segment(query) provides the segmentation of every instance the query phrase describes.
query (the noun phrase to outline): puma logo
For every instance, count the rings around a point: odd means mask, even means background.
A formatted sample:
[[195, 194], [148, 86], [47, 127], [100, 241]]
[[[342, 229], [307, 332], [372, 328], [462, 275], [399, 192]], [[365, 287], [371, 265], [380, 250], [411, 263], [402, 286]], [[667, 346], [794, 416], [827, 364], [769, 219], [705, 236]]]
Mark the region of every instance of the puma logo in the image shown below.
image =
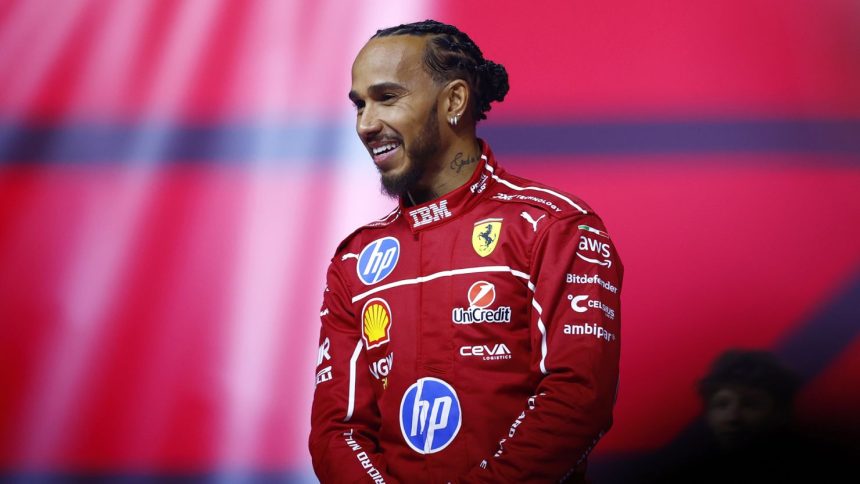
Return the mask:
[[537, 229], [537, 225], [540, 220], [546, 216], [546, 214], [545, 214], [541, 216], [537, 219], [536, 220], [531, 217], [527, 212], [523, 211], [520, 215], [528, 222], [533, 225], [533, 229], [536, 233]]

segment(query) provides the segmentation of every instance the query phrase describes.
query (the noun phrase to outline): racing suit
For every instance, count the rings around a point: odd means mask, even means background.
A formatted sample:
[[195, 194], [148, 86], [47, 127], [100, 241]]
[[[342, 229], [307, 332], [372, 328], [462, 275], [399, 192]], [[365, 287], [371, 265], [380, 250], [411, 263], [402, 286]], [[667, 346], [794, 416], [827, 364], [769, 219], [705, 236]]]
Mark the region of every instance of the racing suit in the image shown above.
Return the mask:
[[578, 198], [509, 174], [499, 167], [485, 142], [482, 159], [469, 182], [442, 197], [418, 206], [401, 205], [386, 217], [358, 229], [341, 243], [328, 269], [323, 301], [310, 444], [314, 468], [321, 482], [534, 482], [584, 479], [585, 458], [601, 436], [609, 429], [617, 386], [620, 344], [620, 295], [623, 267], [601, 220]]

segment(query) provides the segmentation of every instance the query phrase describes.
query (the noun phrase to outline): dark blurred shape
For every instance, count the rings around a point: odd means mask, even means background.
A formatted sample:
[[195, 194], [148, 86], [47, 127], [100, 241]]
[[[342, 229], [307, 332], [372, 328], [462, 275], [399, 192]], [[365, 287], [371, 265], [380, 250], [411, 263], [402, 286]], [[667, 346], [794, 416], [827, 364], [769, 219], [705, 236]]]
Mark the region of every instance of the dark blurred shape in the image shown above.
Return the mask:
[[684, 438], [659, 453], [641, 472], [636, 481], [654, 483], [701, 483], [840, 482], [855, 456], [846, 442], [840, 442], [798, 427], [793, 416], [794, 398], [801, 386], [801, 377], [769, 352], [758, 350], [729, 349], [715, 359], [708, 374], [699, 381], [698, 388], [703, 405], [701, 419]]
[[725, 451], [742, 451], [746, 447], [752, 448], [762, 444], [761, 439], [768, 439], [788, 431], [791, 425], [793, 402], [800, 384], [799, 376], [778, 361], [776, 357], [766, 351], [746, 350], [729, 350], [718, 357], [712, 365], [709, 373], [699, 382], [699, 393], [704, 404], [704, 415], [706, 423], [718, 446]]

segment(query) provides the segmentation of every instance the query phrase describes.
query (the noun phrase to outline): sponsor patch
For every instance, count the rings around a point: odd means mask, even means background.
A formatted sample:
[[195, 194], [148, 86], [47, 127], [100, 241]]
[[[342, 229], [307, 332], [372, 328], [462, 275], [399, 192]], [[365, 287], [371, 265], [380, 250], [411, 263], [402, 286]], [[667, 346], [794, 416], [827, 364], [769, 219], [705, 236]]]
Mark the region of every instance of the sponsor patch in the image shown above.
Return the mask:
[[551, 208], [554, 212], [560, 212], [563, 210], [555, 204], [545, 199], [538, 197], [528, 195], [499, 193], [491, 197], [496, 200], [507, 201], [520, 201], [531, 202]]
[[402, 398], [400, 408], [400, 425], [403, 436], [410, 448], [421, 454], [430, 454], [441, 451], [451, 443], [459, 432], [462, 422], [461, 408], [456, 391], [446, 382], [440, 379], [429, 377], [425, 377], [418, 380], [407, 389]]
[[315, 386], [330, 380], [332, 379], [332, 366], [328, 366], [317, 372], [316, 377], [316, 381]]
[[447, 200], [443, 200], [438, 203], [430, 203], [429, 205], [412, 210], [408, 213], [413, 219], [414, 223], [413, 226], [418, 227], [447, 218], [453, 215], [447, 208]]
[[356, 266], [357, 273], [359, 278], [364, 284], [369, 285], [375, 284], [387, 277], [394, 269], [399, 259], [400, 243], [395, 237], [385, 237], [376, 240], [367, 245], [361, 252], [358, 257], [358, 262]]
[[466, 357], [479, 357], [483, 360], [504, 360], [512, 358], [511, 352], [507, 346], [503, 343], [497, 343], [499, 344], [487, 345], [470, 345], [462, 346], [459, 351], [460, 355]]
[[318, 349], [318, 355], [317, 366], [321, 365], [325, 361], [331, 359], [329, 352], [330, 346], [330, 340], [327, 336]]
[[494, 302], [496, 293], [494, 285], [485, 281], [480, 281], [473, 283], [468, 292], [468, 298], [470, 307], [486, 308]]
[[601, 309], [608, 318], [614, 320], [615, 318], [615, 310], [599, 300], [591, 299], [586, 295], [573, 296], [568, 294], [568, 298], [571, 302], [571, 309], [576, 312], [581, 313], [585, 312], [590, 308]]
[[384, 484], [385, 482], [384, 478], [381, 473], [373, 464], [369, 456], [353, 438], [353, 428], [342, 434], [344, 438], [346, 445], [354, 452], [357, 459], [373, 482], [377, 484]]
[[369, 370], [373, 377], [378, 380], [382, 380], [388, 376], [393, 366], [393, 352], [369, 365]]
[[592, 323], [590, 324], [583, 324], [579, 325], [575, 324], [564, 324], [563, 333], [569, 335], [588, 335], [611, 342], [616, 340], [616, 335], [606, 330], [597, 324]]
[[546, 213], [542, 215], [535, 220], [528, 212], [524, 211], [520, 215], [533, 227], [533, 231], [536, 232], [538, 223], [544, 218], [546, 217]]
[[486, 189], [486, 183], [489, 177], [487, 174], [482, 174], [479, 180], [470, 186], [470, 192], [480, 194]]
[[466, 308], [459, 307], [452, 310], [452, 321], [456, 324], [495, 323], [509, 323], [511, 320], [511, 309], [508, 305], [492, 309], [487, 308], [495, 302], [496, 292], [494, 284], [484, 281], [477, 281], [470, 286], [467, 295], [470, 307]]
[[474, 223], [472, 238], [472, 244], [475, 251], [480, 257], [485, 257], [491, 254], [496, 247], [501, 233], [503, 219], [499, 218], [491, 218]]
[[610, 248], [609, 244], [583, 234], [580, 238], [578, 248], [581, 251], [585, 251], [592, 252], [606, 258], [610, 257]]
[[390, 307], [386, 301], [380, 298], [374, 298], [367, 301], [362, 310], [362, 323], [363, 331], [362, 335], [367, 349], [378, 347], [389, 342], [392, 319]]
[[566, 283], [571, 284], [596, 284], [617, 295], [619, 288], [611, 283], [602, 279], [597, 275], [576, 274], [566, 273]]

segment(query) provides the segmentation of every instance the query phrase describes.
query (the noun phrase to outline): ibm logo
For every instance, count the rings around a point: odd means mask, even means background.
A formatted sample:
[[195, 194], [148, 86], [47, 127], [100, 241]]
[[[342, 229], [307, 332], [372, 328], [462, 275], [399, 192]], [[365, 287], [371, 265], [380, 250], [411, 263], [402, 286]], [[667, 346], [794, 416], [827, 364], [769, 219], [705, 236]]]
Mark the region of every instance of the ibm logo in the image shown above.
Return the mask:
[[435, 202], [423, 207], [418, 208], [409, 212], [414, 221], [414, 226], [418, 227], [452, 216], [452, 213], [447, 208], [447, 200], [443, 200], [437, 205]]

